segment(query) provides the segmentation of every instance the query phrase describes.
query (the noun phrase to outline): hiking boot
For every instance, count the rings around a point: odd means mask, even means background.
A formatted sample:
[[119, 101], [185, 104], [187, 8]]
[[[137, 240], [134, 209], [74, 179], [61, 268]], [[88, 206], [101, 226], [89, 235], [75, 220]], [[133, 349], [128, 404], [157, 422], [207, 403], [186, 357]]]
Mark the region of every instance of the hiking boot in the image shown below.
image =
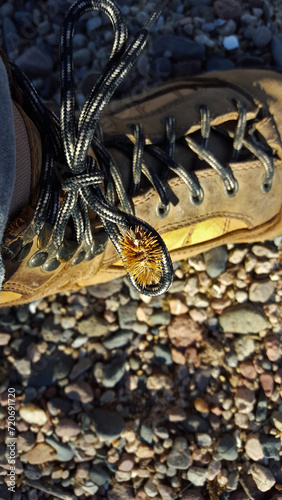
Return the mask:
[[223, 244], [260, 241], [274, 238], [282, 233], [281, 189], [282, 185], [281, 141], [282, 127], [282, 75], [271, 71], [255, 70], [236, 70], [213, 73], [166, 84], [143, 94], [108, 104], [113, 93], [140, 53], [163, 5], [158, 4], [144, 29], [138, 33], [131, 44], [126, 45], [126, 27], [118, 8], [109, 1], [103, 10], [111, 17], [116, 31], [115, 46], [111, 59], [87, 100], [76, 125], [74, 118], [73, 81], [71, 65], [71, 32], [76, 18], [85, 12], [85, 2], [76, 2], [71, 8], [66, 18], [62, 33], [62, 102], [60, 122], [42, 103], [28, 81], [15, 66], [11, 66], [13, 78], [23, 95], [23, 110], [35, 124], [41, 135], [43, 161], [41, 171], [40, 193], [32, 192], [30, 204], [7, 226], [2, 255], [6, 273], [0, 303], [7, 306], [27, 303], [52, 294], [112, 280], [127, 273], [131, 282], [142, 294], [155, 295], [168, 291], [173, 277], [172, 263]]

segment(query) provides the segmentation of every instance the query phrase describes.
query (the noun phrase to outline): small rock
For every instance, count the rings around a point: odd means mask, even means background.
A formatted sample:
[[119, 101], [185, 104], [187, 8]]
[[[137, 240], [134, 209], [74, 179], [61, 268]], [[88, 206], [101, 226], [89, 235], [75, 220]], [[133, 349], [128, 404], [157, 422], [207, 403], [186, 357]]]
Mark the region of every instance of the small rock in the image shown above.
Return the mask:
[[272, 34], [271, 36], [271, 31], [265, 26], [260, 26], [253, 31], [253, 41], [257, 48], [262, 48], [269, 44], [271, 40]]
[[[274, 63], [277, 68], [281, 68], [282, 66], [282, 40], [281, 36], [275, 35], [272, 37], [271, 44], [272, 55], [273, 57]], [[278, 237], [277, 240], [278, 242]]]
[[65, 387], [65, 393], [70, 399], [81, 402], [82, 404], [86, 404], [92, 401], [94, 397], [92, 389], [90, 385], [86, 382], [81, 382], [77, 383], [69, 384], [69, 385]]
[[153, 458], [155, 455], [155, 453], [153, 449], [145, 445], [141, 445], [143, 444], [139, 445], [136, 451], [136, 456], [139, 458], [145, 458], [143, 459]]
[[263, 451], [264, 457], [268, 459], [272, 458], [276, 460], [279, 460], [279, 453], [281, 450], [281, 443], [279, 438], [275, 438], [274, 436], [265, 434], [260, 434], [259, 438], [261, 446]]
[[51, 461], [56, 460], [56, 453], [52, 447], [47, 444], [43, 443], [39, 443], [27, 453], [27, 459], [29, 464], [41, 465], [42, 464]]
[[257, 487], [259, 490], [264, 492], [269, 491], [276, 482], [274, 477], [270, 470], [266, 467], [263, 466], [259, 464], [252, 464], [249, 470], [255, 483], [256, 483]]
[[109, 325], [104, 319], [100, 318], [97, 317], [93, 315], [87, 319], [82, 320], [78, 322], [77, 328], [79, 332], [83, 335], [85, 334], [89, 337], [101, 337], [109, 332]]
[[264, 344], [266, 352], [266, 354], [268, 358], [271, 362], [277, 362], [281, 357], [281, 343], [278, 337], [275, 335], [270, 334], [266, 336], [264, 340]]
[[228, 253], [227, 249], [225, 245], [212, 249], [204, 253], [204, 259], [206, 266], [206, 271], [208, 275], [212, 278], [214, 278], [218, 276], [225, 271], [226, 265], [228, 258]]
[[170, 377], [162, 374], [155, 374], [157, 375], [152, 375], [148, 377], [146, 385], [148, 390], [153, 390], [153, 391], [157, 390], [166, 389], [171, 389], [173, 386], [173, 382]]
[[93, 417], [93, 422], [96, 432], [101, 440], [106, 441], [110, 441], [116, 439], [120, 435], [124, 428], [125, 423], [123, 418], [118, 412], [102, 409], [94, 409], [92, 413]]
[[87, 291], [91, 294], [90, 295], [98, 299], [105, 299], [109, 298], [118, 293], [121, 291], [123, 284], [121, 279], [117, 279], [111, 281], [107, 283], [103, 283], [96, 285], [94, 285], [87, 287]]
[[239, 366], [239, 369], [242, 375], [246, 378], [250, 380], [254, 380], [257, 376], [257, 373], [253, 364], [252, 361], [243, 361], [245, 362], [241, 362]]
[[271, 297], [275, 291], [275, 287], [274, 283], [270, 280], [264, 280], [266, 281], [261, 281], [253, 282], [250, 287], [249, 292], [249, 297], [250, 301], [255, 302], [265, 303], [270, 300]]
[[236, 389], [234, 400], [236, 408], [238, 409], [238, 411], [244, 414], [248, 414], [252, 412], [256, 401], [255, 393], [251, 390], [246, 387], [242, 386]]
[[42, 50], [35, 45], [23, 51], [25, 52], [17, 58], [16, 63], [22, 71], [24, 71], [29, 78], [49, 76], [52, 72], [53, 66], [53, 61], [50, 55]]
[[254, 352], [256, 348], [256, 344], [254, 340], [251, 338], [247, 336], [243, 336], [238, 338], [234, 341], [234, 348], [237, 355], [239, 361], [243, 361], [247, 358]]
[[249, 436], [246, 441], [245, 448], [246, 453], [251, 460], [258, 461], [263, 459], [264, 455], [262, 447], [259, 439], [259, 435], [258, 433], [254, 433]]
[[200, 467], [193, 466], [188, 469], [187, 475], [188, 481], [189, 481], [194, 485], [199, 487], [204, 485], [206, 481], [207, 477], [207, 469]]
[[238, 456], [236, 441], [234, 437], [229, 434], [225, 434], [220, 440], [218, 444], [218, 452], [220, 457], [225, 460], [230, 461], [236, 460]]
[[74, 421], [68, 418], [61, 419], [55, 428], [55, 432], [58, 436], [62, 438], [63, 442], [67, 442], [70, 438], [77, 436], [80, 432], [81, 430], [78, 424]]
[[142, 77], [146, 77], [148, 74], [150, 67], [148, 56], [146, 54], [142, 53], [137, 60], [137, 68], [139, 73]]
[[185, 470], [189, 467], [190, 459], [190, 453], [186, 439], [182, 437], [177, 437], [174, 441], [172, 449], [167, 458], [167, 462], [169, 466], [178, 469]]
[[241, 13], [241, 7], [240, 2], [236, 0], [232, 0], [232, 3], [228, 0], [217, 0], [214, 4], [214, 10], [216, 15], [221, 19], [226, 19], [224, 20], [233, 19], [237, 19], [240, 17]]
[[282, 432], [282, 412], [276, 411], [272, 413], [272, 420], [275, 427], [277, 429], [281, 432]]
[[76, 364], [73, 367], [71, 371], [69, 376], [70, 380], [74, 380], [84, 373], [86, 371], [91, 367], [92, 367], [93, 363], [92, 359], [89, 357], [82, 357], [84, 358], [80, 358]]
[[194, 406], [197, 411], [204, 414], [208, 414], [210, 410], [208, 405], [204, 399], [200, 397], [199, 397], [194, 400]]
[[252, 304], [240, 304], [238, 305], [234, 305], [224, 310], [222, 314], [219, 318], [219, 321], [221, 326], [225, 332], [242, 333], [240, 334], [251, 333], [257, 333], [266, 328], [267, 328], [268, 324], [267, 320], [263, 311], [261, 308]]
[[172, 57], [177, 60], [182, 60], [183, 57], [189, 57], [189, 59], [203, 59], [205, 51], [203, 44], [199, 44], [182, 36], [168, 35], [160, 35], [155, 37], [153, 43], [153, 50], [154, 56], [163, 56], [165, 52], [170, 52]]
[[135, 462], [134, 459], [134, 455], [132, 454], [128, 454], [124, 453], [121, 458], [121, 459], [118, 464], [118, 470], [125, 472], [130, 472], [134, 467]]
[[127, 346], [132, 340], [133, 336], [133, 332], [132, 332], [128, 330], [121, 330], [118, 332], [113, 334], [108, 337], [102, 342], [104, 346], [106, 349], [111, 350], [122, 348]]
[[270, 373], [264, 373], [260, 374], [260, 381], [265, 394], [267, 398], [270, 398], [273, 393], [274, 385], [273, 375]]
[[19, 434], [17, 438], [17, 450], [19, 454], [30, 450], [34, 445], [36, 441], [36, 434], [30, 431], [26, 431]]
[[54, 448], [57, 454], [57, 460], [61, 462], [66, 462], [71, 461], [74, 455], [74, 451], [66, 444], [63, 444], [52, 437], [47, 435], [46, 439], [46, 443], [53, 447]]
[[86, 23], [86, 28], [88, 37], [93, 38], [94, 38], [98, 35], [97, 34], [96, 30], [102, 25], [102, 21], [99, 15], [94, 17], [89, 18]]
[[148, 497], [153, 498], [158, 495], [158, 491], [157, 487], [151, 478], [145, 483], [144, 488], [145, 491], [148, 496]]
[[126, 362], [124, 357], [122, 356], [118, 356], [115, 358], [105, 367], [104, 372], [102, 379], [102, 383], [103, 387], [111, 388], [115, 386], [118, 382], [120, 382], [123, 377], [125, 373], [125, 366]]
[[184, 423], [185, 429], [186, 429], [188, 433], [197, 434], [200, 432], [209, 432], [210, 430], [210, 425], [207, 419], [206, 419], [201, 416], [191, 414], [187, 417], [185, 422]]
[[190, 345], [194, 342], [202, 340], [202, 333], [203, 329], [187, 315], [180, 315], [172, 319], [172, 320], [168, 327], [168, 335], [172, 343], [177, 347], [186, 347]]
[[234, 64], [230, 59], [221, 57], [213, 54], [209, 56], [208, 55], [206, 62], [206, 72], [217, 71], [221, 71], [234, 69], [235, 65]]
[[223, 38], [223, 45], [226, 50], [230, 51], [239, 48], [239, 42], [237, 36], [233, 35], [231, 35]]
[[8, 345], [11, 338], [11, 335], [7, 333], [0, 333], [0, 346], [3, 346]]
[[25, 477], [26, 477], [31, 480], [39, 480], [42, 476], [42, 472], [39, 466], [30, 464], [27, 464], [24, 470]]
[[19, 411], [20, 415], [24, 420], [30, 424], [36, 424], [40, 426], [42, 426], [47, 422], [48, 418], [45, 412], [45, 411], [33, 404], [27, 404], [21, 406]]
[[163, 365], [163, 364], [168, 366], [172, 365], [173, 361], [172, 362], [172, 357], [171, 353], [168, 349], [161, 345], [157, 345], [154, 352], [155, 354], [155, 358], [158, 363]]

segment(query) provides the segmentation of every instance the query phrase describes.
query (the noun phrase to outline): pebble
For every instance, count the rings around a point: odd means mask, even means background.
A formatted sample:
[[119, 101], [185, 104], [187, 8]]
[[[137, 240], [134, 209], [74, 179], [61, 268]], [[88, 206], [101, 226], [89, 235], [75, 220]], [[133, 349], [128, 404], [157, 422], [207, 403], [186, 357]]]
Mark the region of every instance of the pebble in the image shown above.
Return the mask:
[[122, 415], [114, 411], [103, 409], [94, 409], [92, 413], [93, 423], [96, 432], [99, 437], [103, 441], [111, 441], [119, 437], [122, 432], [124, 428], [125, 423]]
[[207, 469], [200, 467], [195, 466], [191, 466], [188, 470], [187, 475], [187, 479], [194, 485], [198, 487], [200, 487], [204, 485], [206, 481], [207, 477]]
[[210, 462], [207, 469], [207, 480], [212, 481], [215, 479], [215, 478], [219, 473], [221, 469], [221, 462], [222, 461], [213, 459]]
[[73, 367], [69, 375], [70, 380], [74, 380], [84, 373], [86, 371], [91, 367], [93, 363], [91, 359], [92, 358], [86, 357], [82, 357], [84, 358], [80, 358], [76, 364]]
[[282, 412], [278, 411], [274, 411], [272, 415], [272, 420], [275, 427], [275, 428], [281, 432], [282, 432]]
[[272, 37], [271, 32], [268, 27], [264, 26], [263, 26], [256, 28], [253, 32], [253, 36], [252, 36], [255, 46], [259, 48], [263, 48], [264, 47], [270, 43]]
[[273, 57], [275, 66], [278, 68], [282, 68], [282, 39], [281, 35], [274, 35], [273, 37], [272, 35], [271, 46], [272, 55]]
[[276, 460], [279, 460], [279, 453], [281, 450], [281, 443], [280, 439], [275, 437], [271, 435], [264, 434], [260, 434], [259, 438], [260, 442], [263, 452], [265, 458], [270, 459], [272, 458]]
[[247, 388], [247, 387], [242, 386], [237, 388], [235, 394], [234, 399], [235, 405], [237, 409], [240, 413], [247, 414], [251, 413], [253, 411], [256, 400], [255, 392]]
[[0, 346], [4, 346], [9, 344], [11, 337], [11, 335], [7, 333], [2, 333], [1, 331], [0, 336]]
[[52, 437], [50, 436], [51, 437], [46, 436], [45, 440], [47, 444], [54, 448], [57, 454], [57, 460], [63, 462], [67, 462], [73, 459], [74, 453], [73, 449], [68, 446], [67, 444], [63, 444]]
[[183, 437], [177, 437], [174, 441], [172, 449], [167, 458], [167, 462], [168, 466], [176, 469], [185, 470], [189, 467], [190, 459], [190, 453], [186, 439]]
[[53, 61], [50, 55], [42, 50], [35, 45], [27, 49], [16, 59], [16, 63], [22, 71], [24, 71], [29, 78], [40, 77], [48, 77], [52, 71], [53, 67]]
[[103, 371], [102, 383], [103, 387], [110, 388], [115, 387], [117, 383], [119, 383], [123, 377], [125, 373], [125, 358], [122, 356], [117, 356], [107, 365], [106, 366]]
[[157, 375], [152, 375], [147, 378], [147, 381], [146, 386], [148, 390], [156, 391], [158, 390], [165, 389], [169, 389], [173, 387], [173, 382], [169, 376], [159, 374]]
[[149, 498], [153, 498], [157, 496], [158, 494], [158, 490], [156, 485], [151, 478], [144, 484], [144, 489], [146, 494], [147, 494]]
[[44, 410], [40, 408], [33, 404], [29, 404], [25, 405], [22, 405], [20, 408], [19, 413], [21, 417], [22, 418], [27, 422], [30, 424], [38, 424], [36, 425], [42, 426], [47, 422], [48, 418]]
[[274, 477], [270, 470], [266, 467], [262, 465], [258, 464], [252, 464], [249, 470], [253, 479], [256, 484], [259, 491], [265, 492], [270, 490], [275, 483], [276, 482]]
[[163, 56], [167, 52], [171, 53], [171, 57], [177, 60], [180, 60], [184, 57], [188, 57], [191, 59], [203, 59], [205, 50], [204, 45], [193, 41], [181, 36], [167, 35], [160, 35], [155, 37], [153, 43], [153, 50], [154, 56]]
[[258, 306], [251, 304], [240, 304], [231, 306], [227, 309], [225, 309], [219, 318], [219, 322], [225, 333], [226, 332], [231, 332], [243, 334], [250, 333], [257, 333], [264, 329], [268, 327], [268, 322], [264, 313], [263, 309]]
[[184, 423], [187, 432], [194, 434], [198, 434], [200, 432], [207, 432], [210, 430], [210, 426], [208, 420], [200, 416], [191, 414], [186, 419]]
[[86, 23], [87, 36], [90, 38], [94, 38], [96, 35], [96, 30], [102, 25], [102, 21], [100, 16], [97, 16], [89, 18]]
[[77, 383], [69, 384], [69, 385], [65, 387], [65, 394], [72, 400], [81, 402], [82, 404], [86, 404], [92, 401], [94, 397], [92, 389], [90, 385], [86, 382], [81, 382]]
[[259, 433], [254, 433], [247, 437], [246, 441], [245, 448], [246, 453], [251, 460], [258, 461], [263, 459], [264, 458], [264, 454], [260, 441], [259, 437]]
[[230, 51], [239, 48], [239, 42], [237, 36], [233, 35], [231, 35], [223, 38], [223, 45], [226, 50]]
[[101, 337], [107, 334], [109, 330], [109, 326], [107, 322], [101, 318], [95, 317], [97, 316], [92, 315], [87, 319], [82, 320], [78, 322], [77, 329], [78, 330], [80, 334], [85, 335], [84, 334], [88, 336], [89, 338], [96, 337]]
[[161, 345], [157, 345], [154, 352], [155, 354], [155, 358], [158, 363], [170, 366], [173, 364], [172, 357], [170, 350]]
[[217, 0], [214, 4], [214, 9], [217, 16], [221, 19], [226, 19], [224, 20], [232, 19], [236, 19], [240, 17], [241, 11], [241, 7], [240, 2], [236, 0], [232, 0], [232, 3], [227, 0]]
[[177, 347], [186, 347], [197, 341], [200, 341], [202, 338], [202, 334], [203, 328], [194, 321], [186, 314], [174, 317], [168, 327], [168, 335], [173, 345]]
[[126, 330], [122, 330], [117, 333], [115, 333], [105, 338], [102, 343], [106, 349], [111, 350], [123, 348], [125, 347], [132, 341], [133, 337], [133, 332]]
[[36, 438], [36, 434], [30, 431], [25, 431], [27, 432], [23, 432], [17, 436], [17, 449], [18, 453], [20, 453], [28, 451], [35, 445]]
[[206, 272], [211, 278], [215, 278], [225, 271], [226, 265], [228, 258], [228, 253], [227, 249], [225, 245], [223, 245], [212, 249], [204, 253], [204, 259], [206, 266]]
[[33, 448], [29, 451], [27, 453], [27, 460], [29, 464], [40, 465], [44, 464], [44, 463], [56, 460], [56, 453], [54, 449], [52, 447], [45, 443], [39, 443]]
[[259, 379], [260, 377], [260, 382], [265, 394], [267, 398], [270, 398], [273, 393], [274, 386], [274, 382], [272, 373], [261, 373]]
[[237, 355], [237, 357], [239, 361], [243, 361], [249, 357], [255, 350], [256, 349], [256, 345], [255, 341], [251, 338], [247, 336], [241, 336], [243, 337], [236, 338], [234, 342], [234, 348]]
[[67, 442], [72, 438], [77, 436], [81, 431], [81, 430], [78, 424], [73, 420], [69, 418], [64, 418], [59, 421], [55, 428], [55, 433], [61, 438], [63, 442]]
[[219, 440], [218, 447], [218, 453], [220, 457], [221, 458], [228, 461], [232, 461], [237, 459], [238, 455], [237, 449], [236, 440], [234, 437], [229, 434], [224, 434], [224, 436]]
[[275, 288], [274, 282], [270, 280], [267, 280], [263, 281], [253, 282], [250, 287], [249, 292], [249, 297], [250, 301], [255, 302], [265, 303], [269, 301], [272, 295], [274, 294]]

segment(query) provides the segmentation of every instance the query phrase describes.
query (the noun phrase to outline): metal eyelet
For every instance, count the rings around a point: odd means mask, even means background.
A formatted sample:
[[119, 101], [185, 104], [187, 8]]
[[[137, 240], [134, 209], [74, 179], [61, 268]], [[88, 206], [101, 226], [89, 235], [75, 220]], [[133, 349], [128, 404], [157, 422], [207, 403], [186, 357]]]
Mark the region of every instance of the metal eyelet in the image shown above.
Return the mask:
[[261, 188], [262, 192], [266, 194], [267, 193], [271, 190], [272, 186], [272, 179], [271, 179], [267, 181], [263, 181], [261, 184]]
[[27, 263], [27, 266], [33, 268], [38, 267], [44, 264], [45, 264], [46, 261], [48, 257], [48, 253], [46, 252], [38, 252], [31, 257]]
[[81, 263], [85, 258], [86, 253], [85, 251], [81, 251], [81, 253], [80, 251], [76, 257], [75, 256], [71, 265], [71, 266], [75, 266]]
[[229, 198], [231, 198], [235, 197], [238, 192], [239, 188], [239, 184], [237, 180], [237, 179], [234, 178], [234, 187], [231, 189], [227, 189], [226, 184], [224, 187], [226, 196]]
[[199, 206], [203, 203], [204, 197], [204, 192], [202, 188], [200, 186], [198, 190], [198, 195], [194, 196], [191, 192], [190, 197], [190, 199], [191, 203], [195, 206]]
[[55, 270], [60, 266], [60, 262], [57, 259], [53, 258], [47, 262], [42, 266], [42, 270], [47, 272], [51, 272]]
[[162, 218], [168, 217], [167, 216], [170, 210], [170, 203], [169, 203], [166, 205], [165, 205], [160, 201], [157, 203], [156, 210], [157, 217]]

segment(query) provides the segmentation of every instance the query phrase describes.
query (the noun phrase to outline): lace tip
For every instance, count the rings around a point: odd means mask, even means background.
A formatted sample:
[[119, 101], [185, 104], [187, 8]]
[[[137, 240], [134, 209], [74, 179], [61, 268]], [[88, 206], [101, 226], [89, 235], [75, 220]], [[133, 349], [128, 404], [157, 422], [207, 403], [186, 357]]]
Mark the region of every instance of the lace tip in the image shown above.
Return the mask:
[[146, 232], [142, 227], [135, 226], [134, 230], [132, 229], [126, 230], [120, 237], [119, 241], [121, 258], [128, 273], [138, 285], [144, 289], [148, 286], [159, 284], [162, 277], [162, 250], [156, 237], [150, 233]]

